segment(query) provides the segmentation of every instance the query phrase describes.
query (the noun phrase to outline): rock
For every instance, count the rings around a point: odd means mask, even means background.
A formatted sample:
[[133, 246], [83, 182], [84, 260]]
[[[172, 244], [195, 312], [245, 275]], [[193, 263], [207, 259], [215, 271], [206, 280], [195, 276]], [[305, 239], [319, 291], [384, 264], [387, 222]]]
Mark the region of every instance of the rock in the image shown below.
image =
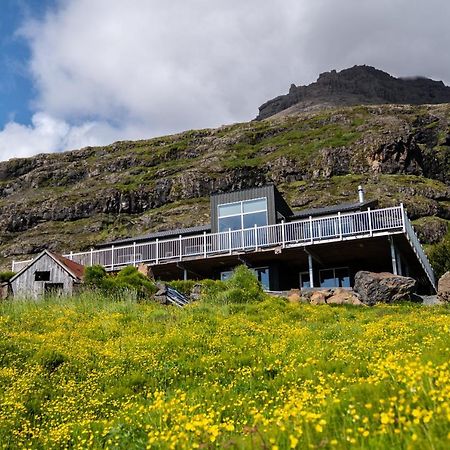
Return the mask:
[[450, 271], [448, 271], [442, 276], [440, 278], [438, 282], [438, 300], [442, 301], [447, 303], [450, 302]]
[[196, 300], [200, 299], [201, 296], [202, 286], [201, 284], [195, 284], [192, 289], [189, 296], [191, 300]]
[[329, 298], [330, 293], [329, 291], [323, 290], [319, 290], [311, 293], [310, 299], [310, 303], [313, 305], [326, 304], [326, 300], [328, 296]]
[[327, 304], [342, 305], [358, 305], [360, 306], [364, 304], [361, 301], [352, 290], [345, 289], [341, 288], [336, 288], [333, 293], [326, 301]]
[[3, 300], [7, 298], [10, 292], [10, 288], [9, 283], [0, 283], [0, 300]]
[[137, 268], [138, 272], [144, 275], [146, 278], [153, 279], [153, 274], [149, 265], [145, 264], [139, 264]]
[[301, 300], [300, 290], [298, 289], [291, 289], [288, 293], [287, 298], [290, 303], [299, 303]]
[[415, 290], [416, 286], [416, 282], [413, 278], [400, 276], [385, 272], [381, 273], [377, 273], [365, 271], [359, 271], [355, 276], [355, 281], [354, 288], [363, 303], [367, 305], [373, 305], [379, 303], [393, 303], [401, 301], [410, 301]]
[[307, 86], [296, 86], [292, 83], [288, 94], [279, 96], [268, 101], [259, 107], [258, 121], [274, 115], [289, 108], [295, 107], [297, 111], [306, 111], [314, 107], [363, 104], [427, 104], [450, 103], [450, 89], [441, 82], [425, 78], [406, 79], [396, 78], [382, 71], [370, 66], [360, 65], [337, 72], [334, 70], [320, 74], [317, 81]]

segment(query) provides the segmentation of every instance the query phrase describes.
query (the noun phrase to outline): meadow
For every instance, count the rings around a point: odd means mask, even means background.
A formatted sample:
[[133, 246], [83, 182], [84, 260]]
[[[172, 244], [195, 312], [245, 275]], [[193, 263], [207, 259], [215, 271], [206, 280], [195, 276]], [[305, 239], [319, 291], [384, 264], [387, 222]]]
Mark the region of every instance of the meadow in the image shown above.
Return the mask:
[[450, 447], [450, 309], [446, 307], [426, 307], [409, 304], [368, 308], [299, 304], [290, 304], [279, 298], [264, 298], [259, 302], [219, 304], [205, 299], [183, 309], [139, 301], [131, 297], [118, 300], [96, 293], [84, 292], [73, 298], [51, 298], [39, 302], [9, 301], [0, 303], [0, 448], [9, 449], [189, 449], [193, 448], [286, 449], [446, 449]]

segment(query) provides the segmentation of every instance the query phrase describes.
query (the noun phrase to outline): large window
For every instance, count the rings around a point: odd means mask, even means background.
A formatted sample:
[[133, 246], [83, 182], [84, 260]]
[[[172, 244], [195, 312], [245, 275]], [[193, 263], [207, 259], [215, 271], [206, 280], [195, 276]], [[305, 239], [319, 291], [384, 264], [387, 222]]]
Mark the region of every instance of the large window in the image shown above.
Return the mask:
[[336, 268], [320, 270], [319, 275], [320, 273], [320, 287], [328, 288], [337, 287], [350, 287], [350, 279], [349, 272], [348, 268], [344, 267], [345, 268]]
[[218, 225], [219, 233], [230, 229], [233, 230], [247, 229], [255, 226], [262, 226], [267, 225], [267, 198], [261, 198], [259, 199], [255, 199], [220, 205], [218, 207]]

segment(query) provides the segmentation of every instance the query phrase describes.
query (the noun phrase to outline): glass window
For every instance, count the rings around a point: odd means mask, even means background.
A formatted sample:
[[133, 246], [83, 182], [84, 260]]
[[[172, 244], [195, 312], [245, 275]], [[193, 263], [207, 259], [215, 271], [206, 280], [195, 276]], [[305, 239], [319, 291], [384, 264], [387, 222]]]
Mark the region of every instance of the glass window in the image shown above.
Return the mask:
[[320, 286], [326, 288], [332, 287], [336, 287], [335, 282], [334, 271], [335, 270], [332, 269], [328, 270], [321, 270], [320, 273]]
[[219, 217], [222, 217], [236, 215], [240, 215], [241, 213], [241, 204], [240, 202], [238, 203], [233, 203], [229, 204], [219, 205], [218, 209], [219, 213]]
[[340, 287], [350, 287], [350, 279], [349, 272], [347, 268], [338, 268], [340, 269], [335, 269], [335, 274], [337, 285]]
[[233, 272], [234, 271], [224, 271], [220, 273], [220, 277], [221, 281], [225, 281], [228, 280], [231, 276]]
[[300, 274], [300, 287], [303, 288], [309, 288], [311, 287], [310, 283], [310, 279], [309, 272], [303, 272], [301, 273]]
[[233, 216], [221, 218], [219, 218], [219, 232], [228, 231], [229, 229], [234, 230], [238, 230], [242, 228], [241, 223], [241, 217], [240, 215], [238, 216]]
[[218, 226], [219, 232], [227, 231], [228, 229], [235, 230], [251, 228], [255, 226], [263, 226], [267, 225], [267, 201], [266, 197], [261, 199], [255, 199], [220, 205], [218, 207]]
[[253, 269], [258, 279], [258, 280], [262, 285], [264, 289], [269, 290], [270, 283], [269, 278], [269, 268], [265, 267], [267, 268], [257, 268]]
[[243, 211], [244, 213], [248, 213], [262, 211], [266, 211], [267, 209], [267, 202], [266, 198], [262, 198], [262, 199], [251, 200], [245, 201], [243, 203]]
[[265, 212], [261, 212], [257, 213], [245, 214], [243, 217], [243, 227], [244, 229], [249, 228], [256, 226], [262, 226], [267, 225], [267, 213]]

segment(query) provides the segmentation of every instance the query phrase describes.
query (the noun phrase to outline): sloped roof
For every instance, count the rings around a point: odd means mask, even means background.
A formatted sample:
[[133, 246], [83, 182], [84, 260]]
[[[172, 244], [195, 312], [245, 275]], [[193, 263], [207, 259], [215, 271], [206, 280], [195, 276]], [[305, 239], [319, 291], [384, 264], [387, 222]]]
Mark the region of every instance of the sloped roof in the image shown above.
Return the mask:
[[133, 237], [97, 244], [97, 248], [114, 245], [123, 245], [132, 244], [133, 242], [137, 242], [149, 240], [158, 238], [162, 238], [176, 236], [181, 235], [185, 236], [187, 235], [211, 231], [211, 227], [209, 223], [208, 225], [204, 225], [187, 228], [183, 228], [170, 230], [166, 230], [147, 234], [136, 237]]
[[44, 255], [47, 254], [52, 259], [74, 278], [81, 282], [84, 276], [84, 271], [85, 267], [82, 265], [66, 258], [61, 255], [44, 250], [26, 266], [24, 267], [10, 279], [10, 283], [14, 280], [27, 270], [33, 264]]
[[372, 200], [370, 201], [366, 201], [362, 203], [358, 202], [352, 203], [345, 203], [329, 206], [318, 208], [314, 208], [306, 209], [299, 211], [294, 211], [293, 215], [288, 218], [292, 220], [317, 216], [330, 214], [334, 214], [354, 211], [361, 210], [365, 210], [369, 207], [377, 206], [377, 200]]
[[71, 274], [75, 276], [78, 280], [82, 280], [84, 276], [85, 266], [82, 265], [76, 262], [64, 257], [61, 255], [55, 253], [49, 252], [48, 253], [55, 259], [61, 263], [61, 265], [65, 266]]

